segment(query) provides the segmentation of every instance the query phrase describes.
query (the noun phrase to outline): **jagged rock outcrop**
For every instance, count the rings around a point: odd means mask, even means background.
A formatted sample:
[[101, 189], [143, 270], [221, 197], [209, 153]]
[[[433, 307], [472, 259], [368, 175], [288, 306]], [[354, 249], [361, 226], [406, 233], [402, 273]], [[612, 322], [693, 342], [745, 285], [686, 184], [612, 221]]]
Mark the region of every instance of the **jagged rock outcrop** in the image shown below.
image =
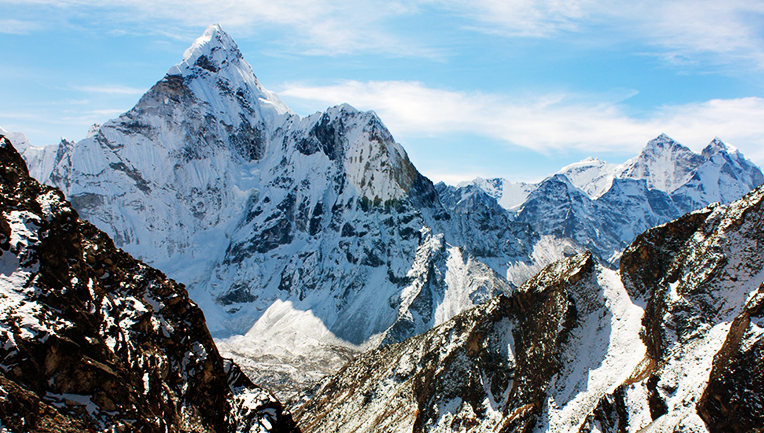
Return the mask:
[[221, 357], [205, 324], [203, 312], [189, 299], [184, 287], [118, 249], [104, 233], [78, 217], [60, 191], [32, 180], [22, 159], [5, 137], [0, 136], [0, 342], [0, 423], [4, 431], [21, 432], [139, 431], [144, 432], [298, 432], [290, 416], [270, 393], [254, 385], [235, 365]]
[[728, 206], [714, 206], [686, 216], [677, 221], [649, 231], [637, 239], [624, 254], [622, 275], [634, 298], [645, 301], [644, 336], [650, 361], [657, 366], [645, 382], [655, 428], [669, 429], [681, 424], [700, 424], [699, 415], [711, 431], [747, 431], [764, 423], [764, 413], [761, 409], [762, 393], [754, 384], [761, 381], [761, 359], [758, 352], [764, 332], [757, 318], [761, 313], [761, 300], [764, 296], [764, 208], [764, 188], [760, 188]]
[[502, 296], [461, 314], [421, 336], [363, 354], [315, 389], [313, 397], [295, 411], [305, 431], [348, 431], [481, 432], [650, 432], [683, 431], [695, 432], [758, 431], [764, 423], [761, 349], [764, 341], [764, 186], [727, 206], [716, 204], [640, 234], [624, 253], [617, 272], [599, 264], [587, 253], [552, 264], [509, 296]]
[[[597, 305], [598, 272], [611, 272], [597, 265], [589, 252], [556, 263], [548, 267], [510, 296], [500, 296], [487, 303], [466, 312], [422, 335], [363, 354], [316, 390], [315, 397], [298, 409], [296, 414], [304, 431], [370, 432], [375, 431], [476, 431], [531, 431], [541, 422], [541, 415], [547, 412], [549, 388], [558, 389], [567, 376], [562, 373], [580, 344], [576, 329], [587, 323], [595, 305], [605, 308], [601, 295]], [[613, 313], [619, 319], [635, 321], [624, 309]], [[602, 310], [596, 310], [598, 319]]]

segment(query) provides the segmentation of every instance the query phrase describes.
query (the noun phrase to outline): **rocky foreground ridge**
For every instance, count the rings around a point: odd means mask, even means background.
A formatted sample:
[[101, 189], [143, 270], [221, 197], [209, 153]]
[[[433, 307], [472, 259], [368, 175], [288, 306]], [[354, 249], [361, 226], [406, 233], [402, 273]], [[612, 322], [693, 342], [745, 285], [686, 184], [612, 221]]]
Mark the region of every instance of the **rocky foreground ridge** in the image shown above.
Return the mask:
[[759, 431], [764, 423], [764, 375], [762, 351], [764, 336], [764, 186], [728, 206], [714, 205], [643, 233], [626, 249], [618, 272], [599, 264], [589, 252], [552, 264], [509, 296], [503, 295], [459, 315], [428, 332], [405, 341], [365, 353], [316, 388], [314, 397], [295, 412], [303, 431], [370, 432], [547, 432], [736, 432]]
[[235, 364], [221, 357], [207, 329], [202, 311], [189, 298], [184, 287], [118, 249], [104, 233], [78, 217], [60, 191], [32, 180], [22, 159], [6, 138], [0, 135], [0, 342], [0, 430], [14, 432], [84, 432], [88, 431], [195, 432], [298, 432], [289, 414], [270, 393], [254, 385]]

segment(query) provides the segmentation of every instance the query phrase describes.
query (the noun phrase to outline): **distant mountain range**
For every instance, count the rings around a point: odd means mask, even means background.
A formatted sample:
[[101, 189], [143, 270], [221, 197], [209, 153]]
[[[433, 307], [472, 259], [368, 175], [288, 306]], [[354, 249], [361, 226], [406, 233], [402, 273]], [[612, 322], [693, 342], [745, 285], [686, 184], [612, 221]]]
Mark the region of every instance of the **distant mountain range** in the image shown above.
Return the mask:
[[219, 26], [213, 25], [184, 53], [184, 57], [130, 111], [94, 129], [80, 142], [63, 141], [56, 147], [34, 148], [21, 136], [13, 137], [35, 178], [62, 189], [80, 215], [108, 234], [119, 247], [187, 285], [191, 297], [201, 307], [221, 351], [235, 358], [255, 381], [277, 389], [284, 396], [297, 396], [302, 388], [335, 371], [361, 351], [405, 340], [445, 323], [458, 314], [502, 295], [511, 296], [522, 284], [551, 262], [588, 250], [607, 268], [617, 267], [624, 249], [643, 231], [716, 201], [729, 203], [763, 182], [761, 171], [738, 152], [715, 139], [699, 156], [663, 135], [650, 142], [639, 156], [618, 166], [591, 159], [574, 164], [537, 184], [513, 184], [500, 179], [480, 180], [457, 186], [435, 185], [419, 173], [377, 115], [342, 104], [304, 118], [293, 113], [275, 94], [263, 88], [233, 41]]
[[[540, 234], [573, 239], [580, 246], [589, 250], [615, 266], [623, 250], [639, 233], [712, 203], [731, 203], [764, 182], [761, 170], [734, 148], [715, 138], [699, 155], [663, 134], [649, 142], [638, 156], [619, 165], [610, 164], [591, 158], [565, 167], [555, 174], [536, 184], [514, 183], [501, 179], [478, 179], [460, 184], [456, 187], [438, 186], [443, 202], [451, 203], [451, 208], [469, 209], [472, 202], [486, 199], [473, 197], [484, 193], [510, 212], [512, 220], [529, 224]], [[465, 206], [460, 203], [467, 197], [471, 198]]]

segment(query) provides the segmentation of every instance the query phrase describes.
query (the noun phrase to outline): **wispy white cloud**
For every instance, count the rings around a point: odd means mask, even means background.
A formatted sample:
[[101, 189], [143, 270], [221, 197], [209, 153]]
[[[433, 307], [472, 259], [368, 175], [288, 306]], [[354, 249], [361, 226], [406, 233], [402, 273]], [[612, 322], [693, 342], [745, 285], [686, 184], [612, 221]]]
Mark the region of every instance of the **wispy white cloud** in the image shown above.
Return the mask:
[[101, 85], [97, 86], [72, 86], [73, 89], [84, 92], [95, 93], [107, 94], [126, 95], [139, 95], [145, 93], [147, 89], [143, 89], [120, 85]]
[[511, 1], [499, 0], [431, 0], [431, 3], [475, 22], [475, 24], [464, 24], [481, 31], [509, 36], [532, 37], [546, 37], [561, 31], [576, 31], [581, 30], [581, 24], [585, 23], [592, 10], [596, 10], [596, 1], [592, 0], [549, 1], [539, 0], [515, 0]]
[[709, 101], [690, 104], [659, 107], [646, 118], [638, 118], [627, 115], [619, 104], [608, 101], [600, 102], [581, 95], [557, 94], [517, 99], [504, 95], [454, 91], [430, 88], [416, 82], [365, 82], [349, 81], [331, 86], [288, 85], [280, 94], [297, 102], [305, 101], [326, 105], [347, 102], [360, 109], [376, 111], [394, 134], [411, 136], [424, 135], [434, 136], [458, 132], [480, 135], [547, 154], [558, 150], [573, 149], [589, 152], [617, 152], [636, 153], [650, 139], [664, 132], [697, 151], [717, 136], [734, 144], [744, 153], [759, 164], [764, 163], [764, 99], [756, 97]]
[[240, 36], [269, 34], [269, 39], [277, 34], [282, 46], [292, 52], [327, 55], [335, 55], [369, 51], [383, 52], [388, 55], [437, 57], [441, 54], [435, 49], [422, 45], [413, 38], [404, 38], [391, 29], [388, 21], [415, 13], [417, 9], [415, 1], [353, 0], [338, 0], [329, 2], [322, 0], [293, 0], [286, 2], [266, 0], [168, 0], [159, 2], [151, 0], [116, 0], [107, 4], [94, 0], [10, 0], [10, 2], [55, 7], [65, 13], [78, 14], [86, 10], [91, 17], [99, 16], [102, 22], [111, 24], [112, 31], [136, 32], [136, 28], [126, 25], [130, 22], [143, 30], [176, 38], [186, 39], [211, 23], [218, 23], [228, 30], [234, 30]]
[[663, 57], [715, 64], [738, 64], [742, 61], [752, 62], [755, 68], [764, 68], [764, 35], [761, 30], [764, 22], [764, 3], [741, 0], [730, 0], [721, 2], [710, 0], [680, 0], [678, 1], [656, 1], [642, 2], [608, 10], [609, 14], [617, 25], [622, 25], [624, 30], [642, 40], [661, 48]]
[[497, 0], [431, 0], [476, 23], [472, 27], [480, 31], [510, 36], [559, 37], [561, 32], [575, 32], [582, 38], [595, 38], [612, 43], [643, 43], [653, 47], [659, 55], [670, 61], [687, 60], [724, 64], [744, 60], [753, 61], [756, 67], [764, 68], [764, 35], [761, 30], [764, 19], [764, 2], [744, 0], [675, 0], [671, 1], [655, 0], [632, 1], [616, 0], [581, 0], [567, 1], [521, 0], [509, 2]]
[[0, 19], [0, 33], [9, 34], [16, 34], [20, 35], [27, 34], [42, 28], [43, 27], [40, 23], [33, 21], [29, 21], [13, 19]]

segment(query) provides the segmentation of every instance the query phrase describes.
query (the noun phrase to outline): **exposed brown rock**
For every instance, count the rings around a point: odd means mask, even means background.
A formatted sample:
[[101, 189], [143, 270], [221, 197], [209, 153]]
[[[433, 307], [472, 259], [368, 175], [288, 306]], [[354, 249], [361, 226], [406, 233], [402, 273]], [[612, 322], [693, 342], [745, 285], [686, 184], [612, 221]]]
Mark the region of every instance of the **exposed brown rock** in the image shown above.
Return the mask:
[[[54, 432], [114, 429], [120, 431], [163, 432], [197, 431], [203, 432], [251, 431], [262, 424], [269, 431], [297, 431], [291, 418], [271, 395], [255, 386], [220, 356], [207, 329], [202, 312], [189, 298], [185, 288], [113, 246], [112, 240], [89, 223], [81, 221], [60, 192], [31, 180], [22, 159], [5, 138], [0, 136], [0, 247], [3, 251], [4, 275], [27, 275], [25, 287], [9, 287], [5, 281], [3, 300], [31, 309], [18, 312], [8, 307], [0, 311], [0, 331], [4, 344], [0, 344], [0, 422], [15, 432]], [[20, 232], [15, 236], [27, 239], [8, 244], [14, 230], [31, 230], [31, 236]], [[13, 270], [14, 256], [18, 257], [18, 266]], [[10, 217], [18, 220], [10, 225]]]

